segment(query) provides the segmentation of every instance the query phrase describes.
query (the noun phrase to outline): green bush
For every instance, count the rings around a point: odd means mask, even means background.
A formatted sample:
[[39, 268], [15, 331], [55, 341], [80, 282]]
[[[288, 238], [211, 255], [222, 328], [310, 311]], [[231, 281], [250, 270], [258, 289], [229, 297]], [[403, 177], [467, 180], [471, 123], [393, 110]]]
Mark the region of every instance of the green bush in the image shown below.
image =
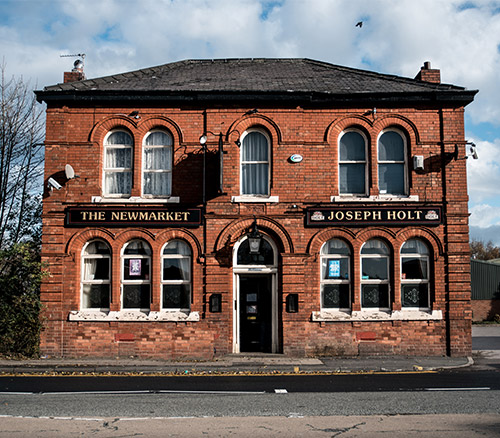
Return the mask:
[[14, 244], [11, 248], [0, 250], [0, 354], [19, 357], [32, 357], [38, 355], [40, 336], [43, 326], [40, 316], [41, 305], [39, 292], [42, 279], [48, 274], [40, 262], [40, 253], [37, 245], [29, 242]]

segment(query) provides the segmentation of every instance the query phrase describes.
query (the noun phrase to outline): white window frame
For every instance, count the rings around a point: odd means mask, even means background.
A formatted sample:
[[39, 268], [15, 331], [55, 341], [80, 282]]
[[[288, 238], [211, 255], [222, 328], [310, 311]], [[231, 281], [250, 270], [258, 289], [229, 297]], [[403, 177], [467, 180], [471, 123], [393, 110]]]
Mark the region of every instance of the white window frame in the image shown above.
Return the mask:
[[[106, 175], [111, 174], [129, 172], [131, 175], [131, 190], [133, 186], [134, 149], [134, 138], [131, 133], [123, 129], [115, 129], [108, 132], [104, 138], [103, 159], [102, 161], [103, 165], [103, 196], [111, 198], [129, 198], [132, 193], [109, 193], [109, 188], [106, 182]], [[127, 168], [123, 167], [111, 168], [106, 167], [106, 158], [108, 149], [131, 149], [131, 167]], [[113, 134], [119, 132], [124, 132], [130, 137], [131, 143], [130, 145], [111, 144], [107, 144], [109, 137]]]
[[[378, 185], [379, 195], [382, 196], [395, 197], [393, 196], [401, 197], [405, 197], [409, 194], [408, 186], [409, 188], [408, 173], [408, 158], [407, 139], [405, 134], [401, 130], [394, 128], [389, 128], [381, 131], [377, 138], [377, 167]], [[385, 191], [383, 193], [380, 188], [380, 164], [403, 164], [403, 192], [404, 193], [400, 194], [389, 193]], [[403, 142], [403, 160], [401, 161], [383, 160], [385, 161], [380, 160], [380, 139], [384, 134], [390, 132], [394, 132], [400, 136]]]
[[[144, 136], [142, 146], [142, 158], [141, 181], [141, 192], [143, 198], [157, 198], [161, 199], [170, 197], [172, 193], [172, 180], [173, 158], [173, 136], [168, 130], [164, 129], [155, 129], [150, 131]], [[145, 180], [145, 173], [161, 173], [166, 174], [170, 181], [170, 193], [163, 195], [144, 194]], [[145, 162], [146, 164], [145, 155], [146, 149], [154, 149], [156, 148], [170, 148], [170, 153], [171, 161], [169, 170], [163, 169], [145, 169]], [[147, 138], [155, 132], [160, 132], [166, 135], [170, 138], [171, 144], [169, 145], [146, 145]]]
[[[83, 305], [84, 301], [84, 285], [102, 285], [106, 284], [109, 285], [109, 303], [111, 303], [111, 287], [112, 257], [111, 248], [109, 244], [103, 240], [99, 239], [94, 239], [87, 242], [82, 249], [81, 256], [81, 283], [80, 306], [81, 310], [88, 310], [109, 311], [109, 307], [104, 308], [98, 307], [86, 307]], [[85, 261], [90, 259], [94, 260], [99, 259], [108, 259], [108, 280], [85, 279]], [[109, 254], [86, 254], [87, 248], [95, 242], [103, 243], [109, 249]]]
[[[192, 256], [193, 252], [191, 247], [188, 243], [181, 239], [172, 239], [164, 244], [161, 250], [160, 266], [161, 272], [160, 291], [161, 311], [169, 312], [182, 311], [190, 311], [191, 304], [192, 300], [193, 289], [192, 284]], [[163, 285], [188, 285], [189, 289], [189, 308], [168, 308], [164, 307], [163, 296]], [[187, 259], [189, 264], [189, 278], [186, 280], [165, 280], [163, 276], [163, 269], [165, 259]], [[180, 241], [188, 247], [190, 251], [190, 255], [172, 254], [164, 254], [164, 250], [166, 246], [170, 243], [176, 241]]]
[[[349, 246], [343, 239], [333, 238], [323, 244], [320, 251], [320, 285], [321, 307], [322, 310], [330, 311], [334, 310], [343, 311], [350, 311], [352, 307], [352, 300], [351, 296], [352, 294], [351, 271], [351, 260], [352, 254]], [[324, 307], [324, 286], [329, 284], [348, 284], [348, 293], [349, 307], [345, 308], [341, 307], [336, 308], [332, 307]], [[324, 277], [324, 269], [329, 269], [323, 265], [328, 262], [326, 261], [333, 258], [338, 259], [347, 259], [347, 265], [348, 279], [329, 279]], [[326, 246], [332, 240], [339, 240], [346, 246], [349, 252], [348, 254], [324, 253]]]
[[[355, 196], [360, 197], [364, 197], [368, 195], [368, 186], [369, 174], [368, 170], [369, 166], [368, 145], [368, 140], [365, 134], [361, 130], [353, 128], [349, 128], [341, 132], [338, 138], [338, 146], [337, 150], [338, 164], [338, 188], [339, 196], [344, 197], [350, 197]], [[340, 167], [344, 164], [364, 164], [364, 193], [341, 193], [341, 176]], [[340, 155], [340, 143], [343, 136], [352, 132], [357, 133], [363, 138], [365, 146], [365, 161], [353, 160], [341, 160]]]
[[[400, 267], [401, 289], [401, 300], [402, 310], [422, 310], [426, 311], [430, 310], [431, 306], [430, 295], [430, 268], [431, 270], [430, 261], [430, 248], [428, 244], [423, 239], [417, 238], [411, 238], [406, 241], [402, 244], [400, 251]], [[427, 300], [428, 306], [424, 307], [418, 306], [413, 307], [407, 306], [403, 306], [403, 286], [410, 284], [427, 284]], [[424, 259], [427, 267], [427, 279], [409, 279], [403, 278], [403, 258], [411, 258]], [[401, 252], [405, 244], [411, 240], [418, 240], [425, 246], [427, 250], [427, 254], [417, 253], [405, 253]]]
[[[152, 249], [148, 242], [147, 242], [142, 239], [132, 239], [125, 243], [121, 250], [120, 262], [121, 278], [121, 309], [125, 311], [138, 311], [145, 312], [150, 311], [152, 291], [151, 289], [152, 281]], [[124, 286], [131, 285], [136, 285], [139, 284], [149, 284], [149, 308], [138, 308], [124, 307]], [[149, 266], [148, 279], [132, 280], [129, 279], [125, 280], [125, 274], [124, 270], [125, 264], [125, 259], [134, 259], [149, 260]], [[149, 249], [150, 255], [138, 254], [124, 254], [127, 246], [136, 241], [142, 241]]]
[[[271, 146], [271, 142], [268, 134], [264, 130], [258, 129], [249, 129], [242, 134], [240, 140], [241, 144], [240, 157], [240, 193], [241, 197], [256, 198], [266, 198], [270, 197], [271, 189]], [[249, 194], [243, 193], [243, 165], [249, 165], [252, 164], [268, 164], [267, 181], [267, 187], [268, 191], [267, 194]], [[256, 132], [262, 135], [266, 138], [268, 151], [267, 150], [268, 161], [243, 161], [243, 154], [244, 140], [247, 135], [254, 132]]]
[[[391, 262], [391, 250], [387, 243], [383, 240], [378, 238], [374, 238], [365, 242], [362, 246], [360, 250], [360, 291], [361, 307], [363, 311], [386, 311], [390, 310], [391, 302], [391, 280], [390, 276]], [[387, 284], [387, 299], [388, 307], [367, 307], [363, 306], [363, 285], [381, 285], [383, 284]], [[387, 259], [386, 268], [386, 279], [363, 279], [363, 263], [364, 259]], [[388, 254], [363, 254], [363, 249], [367, 243], [374, 240], [382, 242], [385, 246], [387, 248]]]

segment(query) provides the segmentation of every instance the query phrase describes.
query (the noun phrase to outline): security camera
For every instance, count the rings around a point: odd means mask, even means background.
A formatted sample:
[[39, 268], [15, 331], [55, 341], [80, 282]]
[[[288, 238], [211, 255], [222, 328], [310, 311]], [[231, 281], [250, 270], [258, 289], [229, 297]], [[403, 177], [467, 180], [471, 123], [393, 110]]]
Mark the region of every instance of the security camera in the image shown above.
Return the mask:
[[470, 147], [470, 152], [473, 159], [478, 159], [478, 153], [477, 155], [476, 145], [472, 143]]
[[62, 185], [58, 183], [55, 179], [51, 178], [49, 178], [48, 181], [48, 188], [52, 190], [52, 189], [56, 188], [54, 189], [60, 190], [62, 187]]

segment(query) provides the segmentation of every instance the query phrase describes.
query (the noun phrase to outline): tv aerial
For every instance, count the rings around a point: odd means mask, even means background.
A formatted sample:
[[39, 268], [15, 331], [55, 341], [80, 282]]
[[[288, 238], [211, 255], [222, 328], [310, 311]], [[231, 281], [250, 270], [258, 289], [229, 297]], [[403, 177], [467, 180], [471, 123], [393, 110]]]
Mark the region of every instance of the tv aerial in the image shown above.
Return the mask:
[[63, 54], [59, 56], [61, 57], [65, 57], [80, 58], [82, 59], [77, 59], [74, 63], [74, 69], [79, 69], [83, 70], [86, 53], [80, 53], [78, 54]]

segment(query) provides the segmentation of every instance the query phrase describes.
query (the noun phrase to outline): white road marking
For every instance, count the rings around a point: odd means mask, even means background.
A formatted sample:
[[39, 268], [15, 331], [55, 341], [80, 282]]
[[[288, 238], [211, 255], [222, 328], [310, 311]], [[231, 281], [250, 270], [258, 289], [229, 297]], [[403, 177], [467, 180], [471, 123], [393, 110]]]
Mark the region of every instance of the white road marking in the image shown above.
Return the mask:
[[476, 391], [491, 390], [491, 388], [489, 387], [479, 387], [473, 388], [474, 387], [470, 388], [424, 388], [424, 390], [429, 391]]

